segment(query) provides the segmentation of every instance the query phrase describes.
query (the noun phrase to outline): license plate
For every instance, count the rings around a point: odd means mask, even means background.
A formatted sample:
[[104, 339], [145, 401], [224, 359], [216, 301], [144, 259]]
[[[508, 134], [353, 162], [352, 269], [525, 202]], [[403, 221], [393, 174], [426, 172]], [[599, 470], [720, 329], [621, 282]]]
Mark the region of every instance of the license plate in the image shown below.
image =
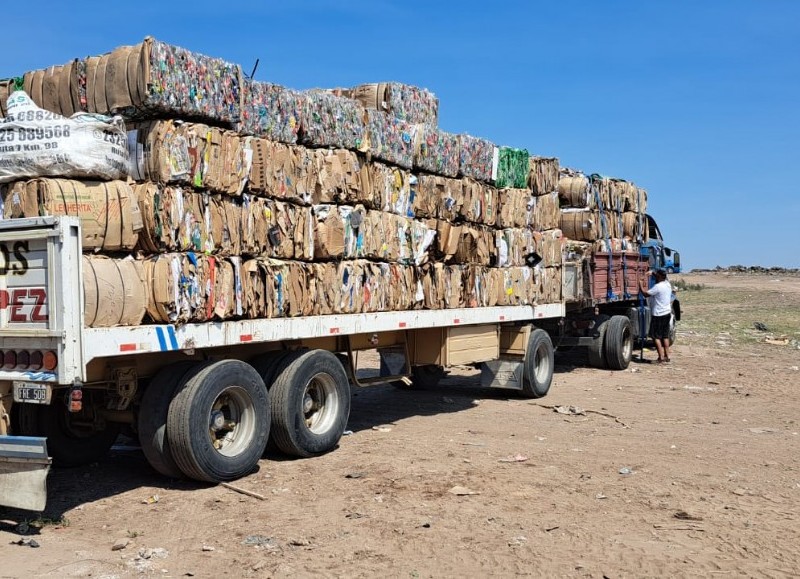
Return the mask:
[[19, 382], [15, 381], [13, 384], [13, 401], [19, 403], [46, 404], [50, 404], [52, 393], [52, 387], [48, 384], [25, 382]]

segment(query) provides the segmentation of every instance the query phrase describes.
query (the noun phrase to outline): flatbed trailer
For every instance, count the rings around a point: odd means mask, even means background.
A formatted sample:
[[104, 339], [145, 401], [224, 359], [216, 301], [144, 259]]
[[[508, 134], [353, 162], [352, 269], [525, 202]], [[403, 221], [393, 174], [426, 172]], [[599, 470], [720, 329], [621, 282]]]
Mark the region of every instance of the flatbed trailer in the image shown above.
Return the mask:
[[[0, 277], [0, 377], [3, 419], [0, 423], [0, 504], [35, 510], [45, 508], [46, 477], [51, 461], [68, 466], [96, 461], [108, 451], [124, 425], [137, 434], [145, 455], [155, 470], [167, 476], [214, 482], [236, 479], [254, 470], [269, 440], [286, 454], [308, 458], [331, 450], [338, 444], [349, 417], [351, 387], [390, 382], [410, 387], [437, 382], [446, 366], [470, 364], [481, 368], [485, 385], [515, 390], [525, 397], [546, 396], [553, 378], [554, 352], [551, 336], [541, 326], [557, 326], [566, 316], [565, 303], [520, 306], [401, 311], [198, 323], [181, 325], [161, 324], [107, 328], [85, 328], [80, 221], [73, 217], [43, 217], [0, 221], [0, 249], [4, 262]], [[368, 379], [358, 377], [357, 352], [368, 349], [400, 355], [401, 365], [386, 364], [380, 376]]]

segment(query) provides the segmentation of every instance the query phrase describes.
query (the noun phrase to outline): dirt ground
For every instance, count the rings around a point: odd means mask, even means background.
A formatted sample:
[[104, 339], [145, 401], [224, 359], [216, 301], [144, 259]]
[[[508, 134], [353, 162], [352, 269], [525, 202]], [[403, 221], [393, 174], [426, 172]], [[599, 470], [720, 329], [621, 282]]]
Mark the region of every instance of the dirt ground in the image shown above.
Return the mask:
[[[143, 575], [170, 577], [511, 577], [796, 576], [800, 567], [800, 323], [800, 278], [711, 273], [683, 275], [684, 282], [701, 286], [681, 292], [684, 314], [671, 364], [655, 365], [652, 350], [622, 373], [579, 367], [580, 356], [560, 356], [550, 396], [533, 402], [481, 387], [475, 373], [454, 372], [434, 391], [412, 392], [381, 386], [355, 392], [348, 434], [333, 453], [305, 461], [266, 456], [258, 471], [235, 484], [265, 497], [263, 501], [225, 488], [170, 481], [153, 474], [138, 448], [116, 447], [107, 461], [85, 468], [51, 472], [48, 509], [40, 518], [17, 511], [0, 510], [0, 577], [125, 577]], [[21, 537], [18, 525], [28, 517], [31, 534]], [[12, 544], [23, 538], [36, 539], [40, 547]], [[557, 407], [576, 407], [567, 415], [553, 410]], [[752, 329], [755, 322], [766, 324], [767, 331]]]

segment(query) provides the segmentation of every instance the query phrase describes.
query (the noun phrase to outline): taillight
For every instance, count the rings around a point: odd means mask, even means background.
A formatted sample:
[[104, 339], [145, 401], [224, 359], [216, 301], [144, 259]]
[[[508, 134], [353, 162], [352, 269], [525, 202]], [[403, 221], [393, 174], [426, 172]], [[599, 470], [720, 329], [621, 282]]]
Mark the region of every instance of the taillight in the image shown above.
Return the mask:
[[5, 370], [47, 371], [52, 372], [57, 368], [58, 362], [57, 354], [53, 351], [23, 350], [0, 350], [0, 369]]
[[9, 350], [4, 352], [4, 360], [3, 369], [14, 369], [17, 365], [17, 354], [13, 351]]

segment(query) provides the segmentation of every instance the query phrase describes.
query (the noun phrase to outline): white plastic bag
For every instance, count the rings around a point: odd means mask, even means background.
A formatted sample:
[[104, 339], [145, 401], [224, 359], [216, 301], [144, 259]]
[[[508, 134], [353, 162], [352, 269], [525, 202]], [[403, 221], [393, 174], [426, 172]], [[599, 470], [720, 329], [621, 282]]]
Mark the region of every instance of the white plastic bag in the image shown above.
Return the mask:
[[108, 117], [94, 114], [78, 113], [69, 118], [38, 108], [24, 91], [16, 91], [7, 99], [8, 113], [6, 119], [0, 119], [0, 183], [43, 176], [108, 180], [124, 178], [128, 171], [127, 137], [121, 117]]

